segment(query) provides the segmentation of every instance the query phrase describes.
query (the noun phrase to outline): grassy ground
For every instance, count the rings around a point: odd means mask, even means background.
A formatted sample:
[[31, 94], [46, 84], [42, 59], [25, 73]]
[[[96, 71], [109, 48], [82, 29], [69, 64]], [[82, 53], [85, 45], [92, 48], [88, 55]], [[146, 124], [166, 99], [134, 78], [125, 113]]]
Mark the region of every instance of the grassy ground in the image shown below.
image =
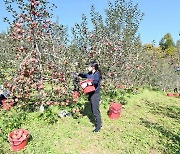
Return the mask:
[[[176, 153], [180, 153], [180, 136], [180, 99], [167, 97], [165, 93], [154, 91], [145, 90], [136, 95], [132, 95], [128, 100], [127, 104], [123, 106], [123, 110], [120, 119], [114, 120], [109, 119], [107, 113], [109, 106], [104, 99], [102, 102], [101, 108], [103, 123], [103, 127], [100, 133], [92, 134], [94, 127], [90, 120], [91, 116], [89, 105], [86, 106], [83, 117], [79, 119], [74, 119], [71, 117], [60, 119], [54, 124], [49, 124], [43, 120], [37, 120], [39, 113], [36, 112], [28, 113], [24, 124], [22, 128], [28, 129], [31, 135], [31, 138], [25, 150], [19, 153], [40, 154], [46, 154], [50, 153], [55, 154], [59, 154], [70, 153], [74, 154], [78, 153], [85, 154], [124, 154], [128, 153], [139, 154], [152, 154], [167, 153], [171, 154]], [[7, 154], [12, 152], [8, 142], [4, 142], [0, 148], [0, 151]], [[54, 113], [58, 109], [53, 108]]]

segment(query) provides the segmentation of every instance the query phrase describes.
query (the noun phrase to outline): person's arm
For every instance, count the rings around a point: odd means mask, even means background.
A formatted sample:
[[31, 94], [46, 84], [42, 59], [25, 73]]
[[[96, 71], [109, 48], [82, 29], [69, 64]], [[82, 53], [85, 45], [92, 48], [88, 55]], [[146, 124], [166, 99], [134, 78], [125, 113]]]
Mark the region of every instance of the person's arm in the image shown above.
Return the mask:
[[78, 76], [80, 76], [82, 78], [87, 78], [87, 73], [79, 73]]

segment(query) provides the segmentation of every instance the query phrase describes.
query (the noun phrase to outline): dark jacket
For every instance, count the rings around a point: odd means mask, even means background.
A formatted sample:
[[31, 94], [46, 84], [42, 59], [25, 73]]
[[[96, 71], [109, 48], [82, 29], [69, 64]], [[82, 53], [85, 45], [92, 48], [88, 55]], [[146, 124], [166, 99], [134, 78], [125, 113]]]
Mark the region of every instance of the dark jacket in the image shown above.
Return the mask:
[[83, 78], [92, 79], [93, 79], [93, 82], [92, 83], [95, 87], [95, 93], [100, 92], [100, 88], [101, 76], [99, 71], [94, 72], [96, 73], [90, 73], [92, 72], [86, 73], [79, 73], [79, 76]]

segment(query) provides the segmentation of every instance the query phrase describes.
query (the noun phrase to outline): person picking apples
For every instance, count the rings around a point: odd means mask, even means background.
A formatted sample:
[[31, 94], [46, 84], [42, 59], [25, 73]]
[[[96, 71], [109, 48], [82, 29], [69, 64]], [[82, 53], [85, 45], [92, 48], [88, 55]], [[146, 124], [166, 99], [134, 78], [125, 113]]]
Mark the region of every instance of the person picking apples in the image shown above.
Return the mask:
[[[6, 83], [5, 86], [2, 88], [2, 92], [0, 93], [0, 108], [2, 106], [2, 101], [8, 99], [10, 95], [10, 90], [9, 89], [7, 89]], [[12, 98], [14, 102], [13, 105], [16, 105], [18, 101], [18, 98], [16, 96], [14, 96]], [[6, 87], [4, 88], [4, 87]], [[6, 89], [5, 88], [6, 88]]]
[[0, 106], [2, 106], [2, 100], [7, 99], [9, 97], [10, 93], [9, 91], [2, 91], [4, 92], [0, 94]]
[[102, 78], [98, 63], [95, 61], [94, 61], [90, 63], [87, 69], [88, 69], [88, 73], [79, 73], [78, 76], [80, 76], [82, 78], [92, 79], [92, 82], [84, 83], [80, 86], [83, 88], [84, 88], [89, 85], [94, 85], [95, 87], [95, 91], [88, 93], [88, 100], [90, 101], [91, 109], [92, 112], [94, 116], [96, 122], [95, 123], [95, 130], [94, 128], [93, 132], [99, 132], [102, 126], [102, 123], [100, 109], [99, 110], [100, 104], [100, 98], [101, 100], [100, 91], [100, 83]]

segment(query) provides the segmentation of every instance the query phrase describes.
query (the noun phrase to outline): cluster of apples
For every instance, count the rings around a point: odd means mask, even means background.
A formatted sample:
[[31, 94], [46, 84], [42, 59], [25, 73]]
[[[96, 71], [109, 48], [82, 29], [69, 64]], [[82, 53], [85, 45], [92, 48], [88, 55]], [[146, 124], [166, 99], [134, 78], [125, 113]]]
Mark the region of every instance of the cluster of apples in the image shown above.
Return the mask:
[[2, 108], [4, 109], [8, 109], [8, 110], [12, 108], [15, 102], [16, 104], [18, 102], [18, 98], [14, 98], [16, 99], [6, 99], [2, 100]]
[[65, 101], [61, 102], [61, 106], [66, 106], [70, 105], [70, 100], [68, 99]]
[[[110, 48], [114, 51], [117, 51], [121, 48], [122, 44], [122, 42], [120, 41], [115, 41], [113, 44], [113, 41], [112, 41], [107, 38], [102, 38], [104, 39], [100, 39], [100, 41], [97, 41], [101, 43], [101, 45], [103, 45], [107, 48], [111, 47]], [[95, 41], [96, 38], [97, 40], [96, 35], [92, 34], [90, 34], [89, 38], [90, 38], [92, 42]], [[96, 47], [100, 46], [95, 44], [92, 48], [92, 49], [96, 50]]]
[[65, 75], [64, 73], [55, 71], [55, 72], [52, 73], [51, 78], [52, 79], [58, 79], [59, 81], [63, 81], [62, 82], [66, 80]]
[[37, 65], [38, 61], [38, 60], [34, 58], [31, 58], [24, 61], [21, 66], [22, 66], [20, 70], [19, 71], [18, 76], [13, 78], [14, 86], [12, 87], [15, 87], [11, 89], [11, 92], [14, 93], [16, 89], [16, 92], [18, 92], [18, 97], [21, 98], [25, 97], [26, 95], [26, 98], [29, 98], [33, 88], [34, 90], [35, 88], [40, 90], [44, 88], [44, 84], [43, 81], [36, 81], [35, 79], [36, 71], [40, 70], [39, 69]]
[[17, 50], [16, 56], [16, 60], [19, 60], [20, 59], [22, 54], [26, 54], [27, 48], [23, 46], [19, 46], [21, 47], [17, 47], [16, 52]]
[[80, 94], [78, 91], [74, 91], [73, 94], [72, 99], [73, 97], [73, 102], [77, 102], [79, 100]]
[[[49, 62], [46, 67], [46, 69], [49, 73], [50, 70], [55, 70], [56, 68], [56, 64], [53, 62]], [[56, 70], [56, 72], [57, 72], [57, 71]]]
[[62, 106], [66, 106], [70, 105], [71, 101], [68, 99], [65, 101], [63, 101], [59, 103], [58, 101], [51, 101], [49, 100], [50, 101], [37, 102], [39, 101], [35, 102], [36, 107], [37, 106], [38, 106], [42, 104], [43, 105], [49, 105], [47, 106], [54, 105], [59, 105], [60, 104]]
[[81, 112], [79, 111], [81, 110], [77, 107], [78, 108], [73, 108], [72, 111], [73, 114]]
[[40, 81], [35, 85], [39, 88], [37, 89], [41, 90], [44, 89], [44, 81], [42, 80]]
[[36, 107], [37, 106], [41, 105], [41, 104], [50, 106], [51, 105], [59, 105], [59, 102], [55, 101], [48, 101], [44, 102], [43, 103], [41, 102], [35, 102]]
[[26, 139], [27, 135], [23, 133], [25, 132], [22, 130], [15, 130], [13, 133], [12, 138], [11, 136], [12, 140], [17, 140], [22, 141]]
[[20, 21], [20, 22], [15, 24], [13, 28], [12, 35], [13, 39], [17, 40], [21, 40], [23, 36], [25, 33], [25, 31], [23, 27], [23, 22], [25, 21]]
[[38, 60], [34, 58], [32, 58], [25, 60], [22, 64], [22, 66], [19, 77], [15, 78], [14, 77], [14, 81], [17, 81], [18, 79], [18, 83], [21, 83], [25, 78], [26, 77], [28, 78], [29, 77], [35, 73], [36, 70], [37, 72], [38, 68], [37, 66]]
[[[47, 19], [49, 14], [47, 10], [42, 10], [41, 8], [37, 8], [41, 3], [37, 0], [31, 0], [30, 5], [31, 7], [30, 12], [29, 14], [29, 10], [25, 10], [28, 12], [23, 11], [24, 13], [25, 14], [20, 14], [17, 19], [15, 24], [12, 27], [12, 35], [13, 39], [18, 40], [25, 38], [25, 40], [32, 42], [34, 41], [34, 34], [39, 37], [44, 37], [44, 34], [49, 35], [50, 35], [50, 31], [49, 29], [53, 24], [50, 19]], [[43, 33], [44, 32], [46, 33]]]
[[[50, 15], [45, 8], [46, 4], [41, 1], [35, 0], [30, 0], [30, 3], [27, 4], [26, 10], [23, 10], [21, 14], [16, 18], [16, 22], [12, 28], [12, 32], [13, 38], [19, 40], [17, 43], [17, 59], [23, 59], [24, 60], [20, 67], [20, 69], [17, 77], [14, 78], [14, 82], [16, 82], [16, 85], [14, 89], [16, 89], [17, 95], [21, 98], [26, 97], [24, 96], [30, 97], [31, 93], [32, 93], [33, 89], [36, 89], [42, 94], [44, 90], [44, 75], [48, 75], [48, 79], [58, 79], [53, 81], [61, 82], [62, 83], [61, 87], [57, 85], [54, 89], [55, 93], [59, 95], [62, 94], [66, 95], [68, 93], [67, 90], [66, 75], [71, 73], [68, 70], [64, 73], [57, 71], [56, 64], [53, 62], [49, 62], [45, 67], [46, 59], [42, 56], [43, 58], [39, 59], [37, 54], [41, 53], [43, 49], [39, 47], [39, 51], [37, 52], [34, 46], [35, 44], [39, 42], [39, 37], [47, 37], [43, 34], [50, 34], [53, 24], [50, 19]], [[28, 52], [32, 52], [32, 57], [36, 57], [36, 58], [24, 59], [24, 57], [26, 57]], [[70, 105], [70, 101], [68, 99], [60, 104], [63, 106]], [[79, 96], [76, 93], [73, 97], [73, 102], [77, 102]], [[46, 104], [57, 104], [57, 102], [52, 102], [47, 101]], [[68, 65], [68, 60], [64, 59], [63, 64]], [[40, 68], [40, 63], [43, 65]], [[31, 43], [27, 43], [28, 40]]]
[[31, 7], [34, 8], [35, 6], [39, 6], [40, 2], [41, 1], [35, 0], [31, 0]]
[[117, 88], [120, 89], [126, 89], [126, 85], [118, 85]]
[[58, 86], [54, 88], [55, 91], [58, 95], [60, 92], [61, 88], [58, 84]]
[[80, 108], [78, 107], [72, 109], [72, 114], [78, 116], [79, 117], [83, 117], [83, 115], [80, 111]]

